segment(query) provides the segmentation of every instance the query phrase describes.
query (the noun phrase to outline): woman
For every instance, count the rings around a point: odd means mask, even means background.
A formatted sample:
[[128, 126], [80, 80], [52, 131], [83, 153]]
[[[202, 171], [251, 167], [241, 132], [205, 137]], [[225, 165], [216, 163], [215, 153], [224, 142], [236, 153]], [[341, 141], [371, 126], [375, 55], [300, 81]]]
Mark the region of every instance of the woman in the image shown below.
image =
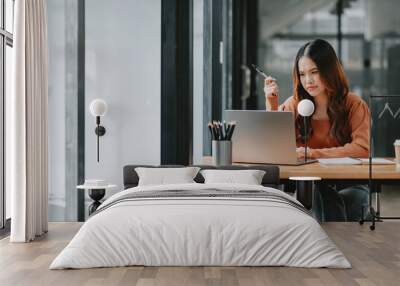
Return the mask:
[[[298, 157], [304, 157], [304, 145], [305, 131], [303, 118], [297, 112], [297, 105], [303, 99], [309, 99], [315, 104], [315, 112], [308, 119], [308, 142], [307, 157], [314, 158], [345, 157], [368, 157], [369, 151], [369, 110], [367, 104], [358, 96], [349, 92], [349, 86], [342, 67], [332, 46], [324, 40], [317, 39], [307, 43], [298, 51], [293, 69], [294, 95], [287, 99], [282, 105], [278, 107], [279, 88], [275, 80], [270, 77], [266, 78], [265, 83], [266, 110], [277, 110], [292, 111], [295, 115], [297, 150]], [[328, 188], [321, 188], [320, 193], [322, 197], [323, 218], [327, 220], [355, 220], [360, 219], [362, 206], [367, 204], [368, 191], [363, 185], [333, 192]]]

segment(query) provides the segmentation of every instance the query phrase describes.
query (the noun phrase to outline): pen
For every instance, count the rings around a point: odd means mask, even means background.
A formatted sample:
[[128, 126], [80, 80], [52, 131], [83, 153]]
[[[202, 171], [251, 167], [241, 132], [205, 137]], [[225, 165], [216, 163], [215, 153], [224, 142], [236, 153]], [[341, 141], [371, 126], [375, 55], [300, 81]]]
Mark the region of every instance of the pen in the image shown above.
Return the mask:
[[227, 126], [226, 136], [226, 140], [229, 140], [229, 136], [231, 128], [231, 124], [229, 122]]
[[227, 125], [225, 119], [223, 122], [223, 127], [225, 135], [224, 141], [225, 139], [226, 141], [227, 134], [228, 136], [227, 131]]
[[221, 132], [221, 140], [225, 140], [226, 135], [225, 131], [223, 127], [223, 124], [219, 121], [218, 120], [218, 125]]
[[269, 78], [270, 81], [276, 81], [276, 79], [268, 75], [259, 68], [254, 64], [252, 64], [252, 66], [256, 72], [257, 72], [261, 75], [266, 79]]
[[226, 140], [231, 140], [233, 134], [236, 124], [236, 122], [232, 122], [231, 126], [230, 124], [231, 127], [229, 133], [228, 139]]
[[216, 140], [220, 140], [221, 135], [220, 132], [219, 128], [218, 123], [217, 121], [213, 121], [213, 124], [216, 135]]
[[263, 78], [267, 78], [269, 76], [265, 73], [254, 64], [252, 64], [252, 66], [257, 72], [263, 76], [265, 77]]
[[212, 140], [215, 140], [215, 136], [216, 138], [212, 123], [210, 121], [208, 124], [208, 128], [211, 134]]

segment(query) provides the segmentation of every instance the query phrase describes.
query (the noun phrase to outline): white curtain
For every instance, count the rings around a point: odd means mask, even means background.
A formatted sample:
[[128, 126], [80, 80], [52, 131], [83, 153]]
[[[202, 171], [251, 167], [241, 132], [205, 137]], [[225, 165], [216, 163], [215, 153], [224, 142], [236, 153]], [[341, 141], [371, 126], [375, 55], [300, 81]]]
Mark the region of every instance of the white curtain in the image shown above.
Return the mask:
[[14, 10], [14, 48], [13, 92], [10, 99], [10, 110], [6, 116], [10, 146], [6, 146], [10, 159], [7, 163], [10, 168], [11, 208], [11, 233], [10, 242], [26, 242], [30, 241], [46, 232], [48, 228], [47, 209], [48, 178], [47, 155], [48, 146], [47, 125], [48, 74], [47, 63], [47, 29], [45, 5], [45, 0], [16, 0]]

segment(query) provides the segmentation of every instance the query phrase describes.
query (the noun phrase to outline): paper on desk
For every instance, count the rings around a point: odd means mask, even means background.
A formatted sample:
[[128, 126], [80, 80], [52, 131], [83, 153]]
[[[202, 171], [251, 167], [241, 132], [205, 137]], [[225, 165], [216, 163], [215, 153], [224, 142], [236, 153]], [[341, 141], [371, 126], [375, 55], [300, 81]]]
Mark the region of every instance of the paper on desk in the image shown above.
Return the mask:
[[[383, 158], [372, 158], [372, 164], [383, 165], [391, 164], [395, 164], [395, 162], [394, 161]], [[362, 163], [363, 164], [369, 164], [369, 159], [367, 158], [359, 158], [358, 161], [359, 159]]]
[[[318, 162], [325, 165], [354, 165], [365, 164], [369, 164], [369, 158], [356, 158], [346, 157], [342, 157], [340, 158], [324, 158], [318, 159]], [[377, 165], [395, 164], [395, 162], [384, 158], [372, 158], [372, 164]]]
[[318, 162], [325, 165], [353, 165], [362, 164], [362, 162], [360, 160], [348, 157], [343, 157], [339, 158], [324, 158], [318, 159]]

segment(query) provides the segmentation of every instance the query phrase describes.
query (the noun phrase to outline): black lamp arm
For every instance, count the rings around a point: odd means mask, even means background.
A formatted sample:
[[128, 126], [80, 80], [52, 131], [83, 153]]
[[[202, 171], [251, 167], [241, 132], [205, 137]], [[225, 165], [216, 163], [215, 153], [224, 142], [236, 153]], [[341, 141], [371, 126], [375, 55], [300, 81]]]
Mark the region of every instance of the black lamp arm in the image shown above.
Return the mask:
[[305, 137], [304, 135], [305, 141], [305, 155], [304, 159], [306, 163], [307, 161], [307, 138], [308, 140], [307, 136], [308, 138], [307, 122], [307, 117], [304, 116], [303, 119], [304, 117], [304, 121]]
[[106, 129], [102, 126], [100, 124], [100, 116], [96, 116], [96, 125], [97, 125], [95, 129], [95, 133], [97, 136], [97, 162], [99, 162], [99, 137], [104, 135], [106, 131]]
[[96, 116], [96, 125], [97, 125], [95, 129], [95, 134], [99, 136], [103, 136], [106, 132], [106, 129], [102, 126], [100, 124], [100, 116]]

